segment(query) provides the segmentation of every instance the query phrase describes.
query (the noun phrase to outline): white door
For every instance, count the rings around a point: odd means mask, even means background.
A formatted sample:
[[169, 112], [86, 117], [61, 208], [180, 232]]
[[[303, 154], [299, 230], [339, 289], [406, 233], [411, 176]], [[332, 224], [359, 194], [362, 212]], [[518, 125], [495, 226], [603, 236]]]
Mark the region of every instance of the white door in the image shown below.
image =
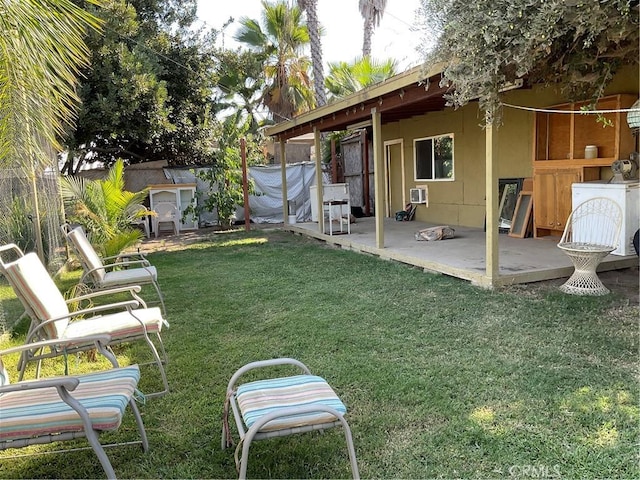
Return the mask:
[[386, 183], [385, 194], [385, 213], [387, 217], [395, 217], [395, 212], [403, 210], [405, 206], [406, 196], [406, 188], [403, 142], [402, 138], [384, 142], [385, 152], [385, 179]]

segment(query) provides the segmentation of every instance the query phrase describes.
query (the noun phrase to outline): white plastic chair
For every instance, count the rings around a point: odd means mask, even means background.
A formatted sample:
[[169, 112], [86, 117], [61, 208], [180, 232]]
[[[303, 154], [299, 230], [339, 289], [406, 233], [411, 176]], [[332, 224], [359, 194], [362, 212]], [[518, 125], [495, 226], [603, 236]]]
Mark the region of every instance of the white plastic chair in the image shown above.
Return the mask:
[[156, 239], [158, 236], [161, 223], [171, 223], [175, 234], [178, 235], [180, 232], [180, 221], [178, 208], [175, 204], [168, 202], [160, 202], [154, 206], [154, 211], [156, 212], [156, 216], [152, 217], [154, 232]]
[[145, 238], [150, 238], [150, 231], [149, 218], [152, 217], [151, 211], [146, 209], [147, 208], [141, 205], [136, 210], [136, 214], [139, 212], [145, 212], [143, 213], [150, 212], [143, 216], [139, 216], [131, 222], [132, 225], [138, 227], [142, 227], [144, 231]]
[[[288, 357], [249, 363], [236, 371], [228, 383], [224, 412], [222, 434], [222, 449], [233, 444], [228, 419], [230, 406], [241, 439], [236, 449], [235, 458], [240, 480], [246, 478], [249, 451], [252, 441], [312, 431], [322, 430], [336, 426], [343, 426], [353, 478], [358, 479], [359, 473], [352, 436], [349, 425], [345, 419], [346, 407], [326, 381], [322, 378], [311, 374], [307, 366], [297, 360]], [[264, 379], [240, 384], [239, 380], [241, 376], [252, 370], [288, 364], [301, 370], [302, 374], [284, 377]], [[240, 460], [237, 454], [242, 451]]]
[[596, 270], [598, 266], [605, 257], [618, 247], [623, 214], [619, 205], [613, 200], [603, 197], [596, 197], [579, 204], [571, 213], [567, 221], [563, 235], [557, 246], [569, 256], [575, 267], [574, 274], [559, 288], [566, 293], [580, 295], [604, 295], [610, 292], [597, 276]]

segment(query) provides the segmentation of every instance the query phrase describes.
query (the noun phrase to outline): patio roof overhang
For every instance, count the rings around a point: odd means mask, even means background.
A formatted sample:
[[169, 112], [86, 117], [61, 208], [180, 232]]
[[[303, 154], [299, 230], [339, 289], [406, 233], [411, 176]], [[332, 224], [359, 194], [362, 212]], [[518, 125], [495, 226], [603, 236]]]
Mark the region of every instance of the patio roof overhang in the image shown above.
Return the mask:
[[[320, 145], [322, 132], [345, 130], [371, 124], [372, 135], [374, 184], [376, 240], [376, 251], [382, 252], [385, 247], [384, 234], [385, 189], [384, 182], [384, 145], [382, 137], [382, 125], [430, 112], [443, 110], [446, 106], [444, 95], [453, 88], [441, 85], [443, 67], [439, 65], [427, 70], [421, 65], [383, 82], [349, 96], [335, 103], [318, 108], [289, 120], [267, 128], [264, 133], [280, 142], [283, 153], [289, 139], [313, 133], [316, 159], [317, 211], [323, 212], [323, 200]], [[485, 272], [478, 284], [490, 287], [499, 283], [498, 240], [498, 174], [495, 159], [495, 138], [492, 125], [485, 128], [485, 179], [486, 223], [486, 241]], [[287, 189], [284, 153], [281, 157], [282, 174], [283, 218], [287, 219]], [[318, 217], [318, 231], [324, 238], [324, 214]]]
[[385, 124], [425, 113], [425, 112], [443, 110], [446, 105], [444, 94], [451, 88], [440, 84], [442, 69], [437, 66], [426, 72], [423, 66], [418, 66], [384, 82], [355, 93], [339, 101], [316, 109], [270, 127], [265, 130], [266, 135], [274, 137], [280, 142], [311, 133], [316, 129], [321, 132], [346, 130], [370, 119], [373, 108], [381, 114], [381, 123]]

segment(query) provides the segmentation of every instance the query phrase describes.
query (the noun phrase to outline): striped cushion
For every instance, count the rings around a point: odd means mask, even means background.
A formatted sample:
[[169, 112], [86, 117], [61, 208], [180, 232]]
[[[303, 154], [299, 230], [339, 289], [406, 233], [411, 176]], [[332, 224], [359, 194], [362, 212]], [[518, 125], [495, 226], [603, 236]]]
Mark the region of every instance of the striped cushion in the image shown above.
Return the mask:
[[151, 266], [148, 266], [144, 268], [131, 268], [124, 270], [118, 270], [110, 271], [105, 274], [101, 285], [102, 287], [126, 285], [135, 285], [145, 283], [150, 283], [157, 280], [157, 272], [155, 267]]
[[[236, 397], [245, 425], [249, 428], [262, 416], [275, 411], [280, 411], [287, 408], [311, 405], [323, 405], [333, 408], [342, 414], [346, 414], [346, 408], [333, 390], [323, 378], [311, 375], [299, 375], [288, 377], [263, 380], [252, 382], [239, 386], [236, 393]], [[325, 412], [318, 412], [296, 415], [291, 415], [276, 419], [267, 423], [260, 431], [271, 431], [303, 426], [334, 422], [337, 417]]]
[[[33, 251], [5, 265], [6, 276], [15, 291], [16, 295], [22, 302], [27, 310], [35, 315], [37, 319], [41, 321], [62, 316], [70, 312], [63, 296], [39, 258]], [[46, 326], [44, 334], [49, 338], [58, 338], [67, 326], [69, 320], [65, 319]]]
[[100, 258], [97, 254], [85, 235], [84, 231], [81, 227], [77, 227], [67, 234], [67, 238], [71, 240], [75, 247], [78, 253], [82, 258], [87, 269], [92, 270], [91, 276], [96, 284], [101, 284], [105, 275], [105, 270], [102, 268], [103, 264]]
[[[83, 431], [82, 422], [76, 411], [61, 400], [55, 387], [42, 389], [8, 392], [0, 397], [0, 441], [26, 439], [48, 434]], [[140, 377], [138, 365], [128, 366], [79, 376], [80, 384], [71, 394], [88, 410], [94, 429], [103, 431], [116, 429], [120, 425], [124, 411], [135, 390]]]
[[118, 340], [140, 336], [143, 332], [143, 328], [139, 321], [134, 318], [133, 315], [143, 322], [147, 332], [152, 333], [160, 332], [164, 322], [159, 307], [133, 310], [133, 314], [126, 311], [113, 314], [98, 316], [71, 322], [61, 337], [66, 339], [82, 337], [94, 334], [106, 333], [111, 335], [112, 342]]

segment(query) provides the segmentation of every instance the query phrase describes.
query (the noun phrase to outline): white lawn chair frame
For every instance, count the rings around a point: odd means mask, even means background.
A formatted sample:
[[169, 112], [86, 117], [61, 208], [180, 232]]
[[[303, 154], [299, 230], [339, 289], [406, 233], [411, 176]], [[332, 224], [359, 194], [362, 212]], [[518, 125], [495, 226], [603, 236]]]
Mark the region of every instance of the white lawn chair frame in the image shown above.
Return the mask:
[[171, 223], [173, 231], [176, 235], [180, 235], [180, 224], [181, 222], [179, 209], [174, 203], [168, 202], [159, 202], [154, 205], [154, 211], [156, 215], [152, 217], [153, 228], [155, 237], [158, 237], [160, 230], [160, 224], [165, 223]]
[[[326, 429], [336, 426], [343, 426], [353, 478], [358, 479], [359, 473], [354, 445], [350, 428], [342, 412], [331, 406], [338, 402], [346, 413], [346, 408], [324, 379], [311, 375], [309, 368], [300, 361], [290, 358], [279, 358], [249, 363], [237, 370], [230, 379], [227, 389], [223, 421], [221, 445], [223, 449], [233, 444], [228, 422], [229, 408], [231, 408], [240, 439], [234, 455], [240, 479], [245, 479], [250, 448], [252, 441]], [[271, 399], [270, 406], [276, 408], [267, 413], [259, 416], [251, 426], [247, 428], [246, 420], [241, 407], [238, 402], [238, 382], [241, 376], [252, 370], [282, 365], [290, 365], [302, 370], [302, 375], [276, 378], [267, 378], [267, 382], [273, 381], [277, 382], [295, 378], [301, 379], [303, 386], [306, 377], [330, 392], [328, 398], [305, 399], [306, 405], [277, 405]], [[275, 423], [280, 422], [287, 426], [294, 417], [296, 425], [282, 428], [274, 427]], [[262, 383], [258, 381], [244, 384], [245, 387]], [[241, 448], [242, 452], [240, 460], [238, 454]], [[301, 415], [304, 420], [298, 420]]]
[[[24, 350], [19, 365], [21, 381], [28, 363], [37, 361], [37, 375], [39, 375], [41, 362], [45, 359], [93, 349], [93, 343], [84, 340], [88, 335], [103, 334], [110, 335], [111, 339], [109, 346], [143, 340], [150, 349], [153, 359], [149, 364], [157, 365], [164, 389], [147, 394], [147, 398], [161, 396], [168, 392], [169, 388], [164, 365], [169, 362], [161, 336], [162, 326], [169, 326], [158, 307], [147, 308], [142, 299], [137, 295], [140, 290], [139, 285], [100, 291], [65, 299], [39, 258], [33, 252], [25, 254], [14, 244], [0, 246], [0, 271], [8, 281], [30, 317], [31, 322], [25, 343], [35, 345]], [[69, 305], [127, 292], [131, 298], [120, 302], [97, 305], [71, 312]], [[52, 340], [45, 350], [38, 342], [44, 340]], [[158, 348], [151, 339], [150, 334], [154, 334]], [[7, 261], [8, 257], [16, 258], [12, 261]], [[61, 346], [56, 345], [56, 341], [61, 341]]]
[[[119, 367], [115, 357], [106, 349], [111, 339], [108, 335], [97, 335], [84, 338], [86, 342], [91, 344], [112, 363], [113, 369], [93, 374], [57, 377], [0, 384], [0, 434], [0, 450], [13, 449], [42, 444], [85, 438], [96, 455], [107, 477], [116, 478], [114, 470], [103, 448], [119, 445], [141, 444], [143, 452], [147, 452], [149, 448], [148, 440], [142, 419], [134, 399], [134, 394], [139, 378], [139, 366]], [[102, 431], [116, 430], [119, 426], [126, 406], [130, 408], [135, 420], [140, 440], [104, 445], [100, 443], [99, 436]], [[15, 347], [0, 351], [0, 373], [7, 374], [3, 366], [2, 358], [15, 353], [21, 353], [36, 344]], [[36, 346], [43, 348], [54, 345], [60, 346], [60, 340], [39, 342]], [[57, 449], [55, 453], [72, 452], [80, 449]], [[121, 410], [114, 406], [116, 400], [122, 401]]]
[[163, 312], [166, 316], [164, 298], [157, 279], [157, 270], [142, 253], [129, 253], [116, 256], [101, 258], [94, 249], [81, 226], [72, 227], [66, 224], [61, 227], [67, 241], [73, 249], [80, 260], [84, 271], [80, 281], [93, 290], [99, 290], [132, 285], [144, 285], [151, 284], [156, 292]]
[[140, 215], [140, 211], [146, 214], [141, 216], [137, 216], [135, 220], [132, 221], [131, 225], [138, 227], [142, 227], [144, 231], [145, 238], [150, 238], [150, 227], [149, 220], [152, 216], [152, 211], [147, 209], [145, 206], [141, 205], [135, 209], [135, 214]]
[[603, 259], [618, 247], [623, 215], [621, 208], [615, 201], [604, 197], [595, 197], [580, 204], [573, 210], [568, 219], [561, 239], [557, 246], [568, 255], [574, 266], [574, 271], [571, 277], [559, 288], [566, 293], [580, 295], [604, 295], [610, 292], [598, 277], [596, 270]]

